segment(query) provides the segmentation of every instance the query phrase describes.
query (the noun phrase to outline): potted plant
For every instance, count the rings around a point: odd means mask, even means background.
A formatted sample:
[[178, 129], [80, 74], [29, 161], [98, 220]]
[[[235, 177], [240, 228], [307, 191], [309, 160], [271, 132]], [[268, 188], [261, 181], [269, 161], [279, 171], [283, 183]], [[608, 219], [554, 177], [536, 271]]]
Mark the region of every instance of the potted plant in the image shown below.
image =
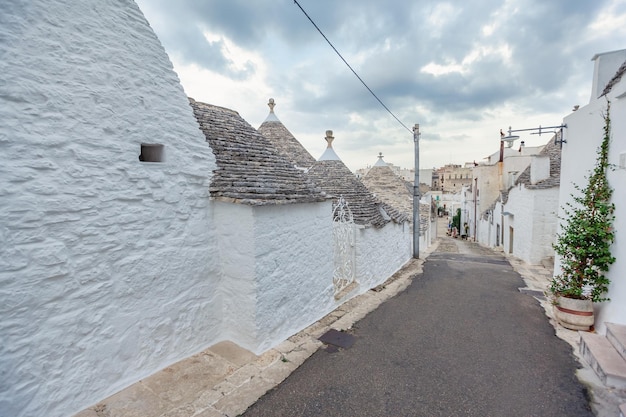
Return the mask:
[[564, 224], [553, 247], [560, 257], [561, 273], [553, 277], [551, 281], [550, 290], [554, 297], [556, 318], [564, 327], [576, 330], [588, 330], [594, 325], [593, 302], [608, 301], [606, 295], [610, 281], [605, 274], [615, 259], [611, 254], [611, 245], [614, 240], [613, 222], [615, 205], [611, 202], [612, 190], [607, 179], [609, 142], [610, 138], [610, 102], [605, 115], [604, 137], [598, 151], [595, 167], [587, 179], [586, 188], [574, 187], [581, 195], [572, 195], [573, 203], [568, 203], [565, 212]]

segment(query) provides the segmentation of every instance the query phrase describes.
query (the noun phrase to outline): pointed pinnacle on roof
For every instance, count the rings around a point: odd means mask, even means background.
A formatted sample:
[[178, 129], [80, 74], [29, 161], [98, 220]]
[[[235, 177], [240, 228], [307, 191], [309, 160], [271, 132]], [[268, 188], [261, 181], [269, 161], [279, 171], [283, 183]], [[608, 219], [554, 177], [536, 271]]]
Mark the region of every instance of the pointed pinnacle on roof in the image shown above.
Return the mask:
[[327, 143], [327, 147], [323, 154], [322, 155], [318, 160], [318, 161], [327, 160], [336, 160], [340, 161], [340, 159], [336, 153], [335, 152], [332, 146], [332, 143], [334, 139], [332, 130], [327, 130], [325, 139]]
[[383, 156], [382, 152], [379, 152], [378, 159], [374, 166], [387, 166], [387, 163], [383, 160]]
[[277, 117], [274, 112], [275, 102], [274, 98], [269, 98], [269, 100], [268, 105], [270, 109], [270, 113], [269, 114], [265, 120], [265, 122], [273, 122], [271, 121], [279, 122], [279, 120]]
[[327, 148], [332, 148], [332, 143], [334, 139], [332, 130], [327, 130], [325, 139], [327, 143]]

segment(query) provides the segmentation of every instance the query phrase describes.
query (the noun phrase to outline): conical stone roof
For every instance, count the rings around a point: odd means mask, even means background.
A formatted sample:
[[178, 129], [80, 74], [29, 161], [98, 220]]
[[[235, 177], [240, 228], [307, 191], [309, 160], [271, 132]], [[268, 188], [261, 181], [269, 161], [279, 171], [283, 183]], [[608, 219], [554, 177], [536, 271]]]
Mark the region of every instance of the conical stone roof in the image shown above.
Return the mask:
[[[335, 204], [341, 196], [346, 200], [351, 211], [356, 224], [379, 228], [388, 223], [390, 218], [397, 222], [406, 221], [407, 219], [392, 209], [385, 211], [385, 205], [380, 202], [350, 170], [338, 157], [318, 160], [307, 172], [317, 185], [329, 195], [333, 197]], [[333, 132], [329, 130], [325, 133], [328, 147], [323, 155], [329, 156], [328, 148], [332, 150]], [[332, 154], [337, 156], [333, 149]]]
[[212, 197], [224, 201], [253, 205], [318, 202], [328, 199], [321, 189], [317, 188], [304, 172], [296, 168], [280, 155], [268, 140], [251, 126], [235, 111], [189, 99], [195, 116], [216, 158], [217, 168], [212, 179], [209, 190]]
[[413, 198], [412, 194], [407, 188], [404, 180], [394, 174], [391, 168], [384, 162], [382, 154], [379, 154], [377, 162], [361, 180], [365, 186], [381, 200], [387, 204], [395, 208], [410, 218], [412, 218], [413, 204]]
[[308, 168], [312, 166], [315, 161], [315, 159], [290, 132], [277, 117], [274, 112], [275, 102], [273, 98], [270, 98], [268, 105], [270, 108], [270, 112], [268, 116], [258, 129], [258, 130], [278, 151], [284, 158], [294, 165], [300, 168]]

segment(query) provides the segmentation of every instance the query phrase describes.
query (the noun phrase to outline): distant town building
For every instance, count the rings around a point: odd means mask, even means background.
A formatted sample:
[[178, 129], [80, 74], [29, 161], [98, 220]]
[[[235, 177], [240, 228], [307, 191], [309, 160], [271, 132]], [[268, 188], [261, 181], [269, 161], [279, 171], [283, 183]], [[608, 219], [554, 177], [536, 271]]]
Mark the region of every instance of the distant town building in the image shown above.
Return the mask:
[[463, 186], [471, 186], [473, 178], [472, 172], [473, 164], [472, 162], [470, 166], [463, 166], [455, 164], [448, 164], [442, 167], [437, 170], [437, 177], [435, 189], [439, 189], [444, 192], [449, 193], [455, 193], [460, 192]]

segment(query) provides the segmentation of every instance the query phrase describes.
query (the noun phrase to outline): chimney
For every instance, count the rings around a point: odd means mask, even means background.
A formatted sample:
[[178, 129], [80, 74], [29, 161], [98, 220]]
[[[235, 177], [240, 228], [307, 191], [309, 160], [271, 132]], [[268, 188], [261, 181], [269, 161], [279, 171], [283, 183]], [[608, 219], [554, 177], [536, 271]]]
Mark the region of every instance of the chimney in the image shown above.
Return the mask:
[[596, 99], [601, 95], [609, 81], [612, 79], [621, 65], [626, 59], [626, 49], [614, 51], [594, 55], [592, 59], [594, 62], [594, 71], [591, 97], [590, 102]]
[[531, 160], [530, 171], [530, 181], [533, 185], [550, 177], [550, 157], [547, 155], [534, 155]]

